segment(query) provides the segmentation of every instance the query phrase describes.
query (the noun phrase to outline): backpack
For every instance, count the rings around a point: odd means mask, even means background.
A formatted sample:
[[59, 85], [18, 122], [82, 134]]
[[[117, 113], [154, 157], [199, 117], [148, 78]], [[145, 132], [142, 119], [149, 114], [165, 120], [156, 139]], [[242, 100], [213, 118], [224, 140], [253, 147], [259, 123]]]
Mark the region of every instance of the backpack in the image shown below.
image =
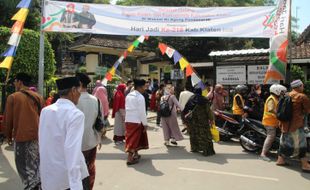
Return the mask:
[[280, 97], [277, 109], [276, 114], [278, 120], [286, 122], [286, 121], [290, 121], [292, 118], [293, 107], [292, 98], [290, 96], [286, 95]]
[[166, 100], [164, 99], [160, 102], [159, 111], [161, 117], [169, 117], [171, 115], [171, 111], [172, 111], [174, 105], [173, 104], [171, 109], [170, 110], [170, 106], [168, 101], [170, 97], [170, 94]]

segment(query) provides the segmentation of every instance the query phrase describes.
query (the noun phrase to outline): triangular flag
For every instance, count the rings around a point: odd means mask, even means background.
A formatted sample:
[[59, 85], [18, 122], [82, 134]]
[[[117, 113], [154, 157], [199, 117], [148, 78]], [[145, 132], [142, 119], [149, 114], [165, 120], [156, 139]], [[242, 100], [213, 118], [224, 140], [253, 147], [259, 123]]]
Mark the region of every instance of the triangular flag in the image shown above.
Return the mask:
[[16, 48], [19, 44], [21, 37], [21, 35], [17, 33], [13, 33], [10, 38], [8, 42], [8, 44], [12, 46], [16, 46]]
[[183, 57], [179, 60], [180, 67], [182, 71], [188, 66], [186, 65], [189, 65], [188, 61]]
[[107, 72], [105, 78], [109, 81], [113, 80], [112, 79], [112, 77], [111, 73]]
[[125, 57], [123, 56], [121, 56], [117, 61], [120, 63], [122, 63]]
[[10, 46], [5, 52], [0, 55], [4, 57], [10, 56], [14, 57], [16, 54], [16, 48], [17, 50], [16, 46]]
[[120, 63], [119, 61], [116, 61], [113, 66], [114, 67], [117, 69]]
[[137, 48], [140, 42], [137, 40], [135, 40], [132, 45]]
[[145, 36], [145, 40], [148, 40], [149, 38], [149, 36]]
[[199, 83], [201, 81], [200, 78], [196, 75], [197, 74], [193, 72], [191, 76], [191, 78], [192, 86], [195, 87], [195, 85]]
[[166, 52], [167, 56], [170, 58], [172, 58], [173, 54], [174, 54], [175, 50], [169, 47], [167, 47]]
[[128, 53], [126, 49], [123, 54], [123, 56], [125, 59], [128, 55]]
[[10, 69], [12, 65], [14, 58], [10, 56], [8, 57], [7, 57], [4, 59], [0, 65], [0, 68], [3, 68]]
[[191, 75], [193, 72], [193, 70], [190, 64], [188, 66], [187, 64], [186, 71], [186, 77], [192, 76]]
[[175, 65], [178, 61], [179, 63], [179, 61], [182, 57], [179, 52], [175, 50], [174, 54], [173, 55], [174, 63]]
[[113, 65], [109, 72], [112, 76], [115, 75], [116, 69]]
[[162, 43], [158, 43], [160, 44], [158, 46], [163, 56], [165, 54], [167, 47], [167, 45]]
[[197, 86], [203, 91], [205, 88], [206, 90], [206, 87], [204, 83], [202, 82], [204, 81], [200, 81]]
[[18, 3], [17, 8], [29, 8], [31, 1], [32, 0], [21, 0], [19, 4]]
[[141, 36], [137, 39], [140, 43], [143, 43], [145, 38], [143, 35]]
[[103, 86], [107, 86], [107, 84], [108, 80], [105, 78], [104, 78], [101, 83]]
[[15, 20], [23, 22], [25, 22], [26, 19], [29, 11], [29, 9], [25, 8], [21, 8], [12, 18], [11, 20]]
[[24, 26], [24, 22], [18, 21], [16, 21], [12, 27], [11, 29], [11, 33], [17, 33], [22, 34]]
[[132, 52], [134, 48], [134, 45], [131, 45], [127, 50], [128, 52]]

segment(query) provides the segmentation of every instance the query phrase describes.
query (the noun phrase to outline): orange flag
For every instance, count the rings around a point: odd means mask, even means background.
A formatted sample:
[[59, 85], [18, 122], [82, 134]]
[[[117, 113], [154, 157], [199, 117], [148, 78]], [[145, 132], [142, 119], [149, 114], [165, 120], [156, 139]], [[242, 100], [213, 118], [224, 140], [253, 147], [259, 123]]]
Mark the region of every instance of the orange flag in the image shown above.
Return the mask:
[[12, 27], [11, 29], [11, 33], [15, 33], [22, 34], [23, 30], [24, 22], [18, 21], [16, 21]]
[[193, 71], [193, 70], [190, 64], [188, 66], [187, 64], [186, 71], [186, 77], [188, 77], [192, 75]]
[[113, 80], [112, 79], [112, 76], [110, 72], [107, 72], [105, 78], [109, 81]]
[[162, 43], [158, 43], [160, 44], [158, 46], [163, 56], [165, 54], [167, 47], [167, 45]]

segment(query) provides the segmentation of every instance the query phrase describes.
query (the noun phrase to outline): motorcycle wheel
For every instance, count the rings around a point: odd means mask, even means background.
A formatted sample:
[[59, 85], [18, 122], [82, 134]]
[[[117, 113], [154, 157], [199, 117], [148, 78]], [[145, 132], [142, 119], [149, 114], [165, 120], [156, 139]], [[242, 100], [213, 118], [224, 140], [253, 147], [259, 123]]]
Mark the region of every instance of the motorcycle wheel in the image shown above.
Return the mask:
[[[248, 151], [249, 152], [258, 152], [260, 149], [260, 147], [254, 146], [248, 143], [240, 138], [240, 144], [244, 150]], [[257, 142], [256, 138], [257, 139], [259, 138], [254, 130], [247, 130], [249, 131], [245, 131], [242, 135], [251, 140], [255, 142]]]
[[220, 134], [220, 141], [224, 141], [225, 142], [226, 141], [230, 141], [232, 139], [230, 137], [226, 135]]

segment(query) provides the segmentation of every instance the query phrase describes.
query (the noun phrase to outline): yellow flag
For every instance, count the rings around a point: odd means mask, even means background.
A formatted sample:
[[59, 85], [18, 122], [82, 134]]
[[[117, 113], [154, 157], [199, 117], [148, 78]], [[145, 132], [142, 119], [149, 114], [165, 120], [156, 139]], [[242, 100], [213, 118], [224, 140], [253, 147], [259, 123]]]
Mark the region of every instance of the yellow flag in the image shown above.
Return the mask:
[[189, 66], [189, 62], [185, 59], [182, 57], [179, 61], [180, 67], [182, 71], [187, 67], [188, 64]]
[[131, 45], [127, 50], [128, 52], [132, 52], [134, 48], [134, 45]]
[[115, 75], [115, 71], [116, 71], [115, 67], [112, 67], [109, 72], [112, 76]]
[[7, 57], [1, 62], [0, 67], [1, 68], [3, 68], [10, 69], [12, 65], [12, 63], [14, 59], [13, 57], [9, 56]]
[[29, 11], [29, 9], [25, 8], [21, 8], [12, 18], [11, 20], [22, 21], [20, 22], [25, 22], [26, 19]]

